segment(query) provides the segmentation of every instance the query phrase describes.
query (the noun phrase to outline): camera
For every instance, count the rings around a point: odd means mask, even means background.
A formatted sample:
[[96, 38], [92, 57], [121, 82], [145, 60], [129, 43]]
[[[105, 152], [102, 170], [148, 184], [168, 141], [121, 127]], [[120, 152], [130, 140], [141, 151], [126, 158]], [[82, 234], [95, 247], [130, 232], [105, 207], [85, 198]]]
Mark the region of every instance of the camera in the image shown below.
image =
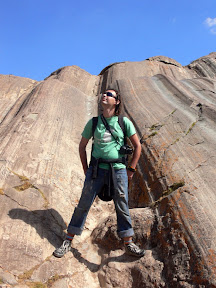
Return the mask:
[[122, 146], [121, 147], [119, 151], [121, 154], [132, 154], [133, 153], [133, 149], [128, 145], [127, 144]]

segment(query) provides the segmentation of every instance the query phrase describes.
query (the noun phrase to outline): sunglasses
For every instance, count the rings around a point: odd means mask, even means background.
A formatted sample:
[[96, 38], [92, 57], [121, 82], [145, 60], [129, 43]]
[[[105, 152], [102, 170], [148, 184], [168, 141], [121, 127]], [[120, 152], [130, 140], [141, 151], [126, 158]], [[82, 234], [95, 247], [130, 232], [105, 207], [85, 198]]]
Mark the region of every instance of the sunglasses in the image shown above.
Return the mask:
[[106, 92], [102, 94], [105, 95], [109, 97], [114, 97], [112, 98], [118, 99], [118, 95], [117, 97], [115, 96], [110, 92]]

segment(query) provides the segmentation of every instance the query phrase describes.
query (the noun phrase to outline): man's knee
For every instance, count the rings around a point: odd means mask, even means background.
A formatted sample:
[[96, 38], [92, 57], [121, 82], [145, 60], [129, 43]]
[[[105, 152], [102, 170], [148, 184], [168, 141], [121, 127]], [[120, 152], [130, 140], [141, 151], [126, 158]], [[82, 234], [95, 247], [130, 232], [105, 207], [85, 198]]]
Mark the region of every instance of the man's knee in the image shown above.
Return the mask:
[[83, 214], [88, 212], [89, 208], [90, 207], [81, 207], [77, 206], [76, 208], [75, 206], [74, 213], [79, 214]]

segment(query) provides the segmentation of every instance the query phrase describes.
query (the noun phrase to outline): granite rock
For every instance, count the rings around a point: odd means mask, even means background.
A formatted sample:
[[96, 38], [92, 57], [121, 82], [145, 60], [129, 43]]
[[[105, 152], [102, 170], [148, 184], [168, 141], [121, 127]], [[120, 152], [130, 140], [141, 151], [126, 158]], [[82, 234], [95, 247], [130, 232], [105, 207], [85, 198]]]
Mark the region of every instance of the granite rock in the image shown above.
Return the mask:
[[[128, 62], [114, 63], [104, 68], [98, 76], [92, 75], [76, 66], [68, 66], [59, 69], [40, 82], [11, 75], [0, 75], [0, 200], [0, 286], [5, 287], [31, 287], [36, 284], [42, 287], [179, 287], [191, 288], [216, 287], [216, 218], [215, 207], [216, 201], [215, 188], [216, 96], [216, 53], [212, 53], [194, 61], [187, 66], [183, 66], [173, 59], [163, 56], [155, 56], [139, 62]], [[74, 239], [72, 251], [60, 260], [52, 256], [53, 249], [61, 244], [72, 213], [79, 200], [84, 178], [78, 154], [78, 147], [83, 127], [87, 121], [98, 113], [99, 94], [111, 85], [120, 90], [123, 103], [123, 115], [127, 116], [134, 123], [142, 144], [142, 153], [137, 170], [129, 190], [129, 202], [135, 232], [134, 241], [147, 250], [143, 258], [135, 260], [124, 253], [123, 245], [116, 232], [116, 221], [113, 202], [106, 203], [96, 199], [89, 213], [82, 236]], [[87, 149], [90, 156], [91, 142]]]

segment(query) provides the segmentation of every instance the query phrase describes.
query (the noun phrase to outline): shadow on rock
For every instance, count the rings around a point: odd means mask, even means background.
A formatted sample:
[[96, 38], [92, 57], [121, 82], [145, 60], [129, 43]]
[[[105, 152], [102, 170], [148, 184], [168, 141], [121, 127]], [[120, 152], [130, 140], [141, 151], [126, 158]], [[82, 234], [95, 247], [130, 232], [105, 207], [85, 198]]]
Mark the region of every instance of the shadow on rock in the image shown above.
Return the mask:
[[113, 262], [124, 263], [128, 263], [135, 262], [141, 259], [142, 258], [139, 258], [135, 256], [129, 255], [125, 253], [123, 254], [118, 256], [114, 256], [106, 258], [101, 265], [100, 269], [102, 266], [109, 265], [107, 264]]
[[93, 263], [82, 257], [81, 253], [75, 248], [71, 248], [71, 252], [72, 252], [74, 257], [81, 263], [85, 265], [91, 272], [96, 272], [100, 269], [100, 265], [98, 264]]
[[81, 263], [85, 265], [91, 272], [98, 272], [103, 266], [107, 266], [109, 262], [129, 263], [134, 262], [140, 259], [136, 257], [128, 255], [125, 253], [121, 255], [116, 256], [108, 257], [100, 264], [96, 264], [89, 261], [83, 257], [79, 251], [75, 248], [71, 248], [71, 252], [72, 252], [74, 257]]
[[[35, 228], [37, 232], [43, 240], [45, 237], [54, 247], [58, 247], [61, 242], [62, 244], [62, 239], [64, 239], [65, 233], [64, 231], [67, 227], [61, 215], [55, 210], [54, 209], [40, 210], [29, 211], [29, 210], [17, 208], [18, 209], [13, 209], [9, 211], [8, 215], [13, 219], [19, 219], [30, 225]], [[18, 225], [17, 231], [19, 234], [19, 227]], [[20, 226], [20, 230], [24, 228]]]

